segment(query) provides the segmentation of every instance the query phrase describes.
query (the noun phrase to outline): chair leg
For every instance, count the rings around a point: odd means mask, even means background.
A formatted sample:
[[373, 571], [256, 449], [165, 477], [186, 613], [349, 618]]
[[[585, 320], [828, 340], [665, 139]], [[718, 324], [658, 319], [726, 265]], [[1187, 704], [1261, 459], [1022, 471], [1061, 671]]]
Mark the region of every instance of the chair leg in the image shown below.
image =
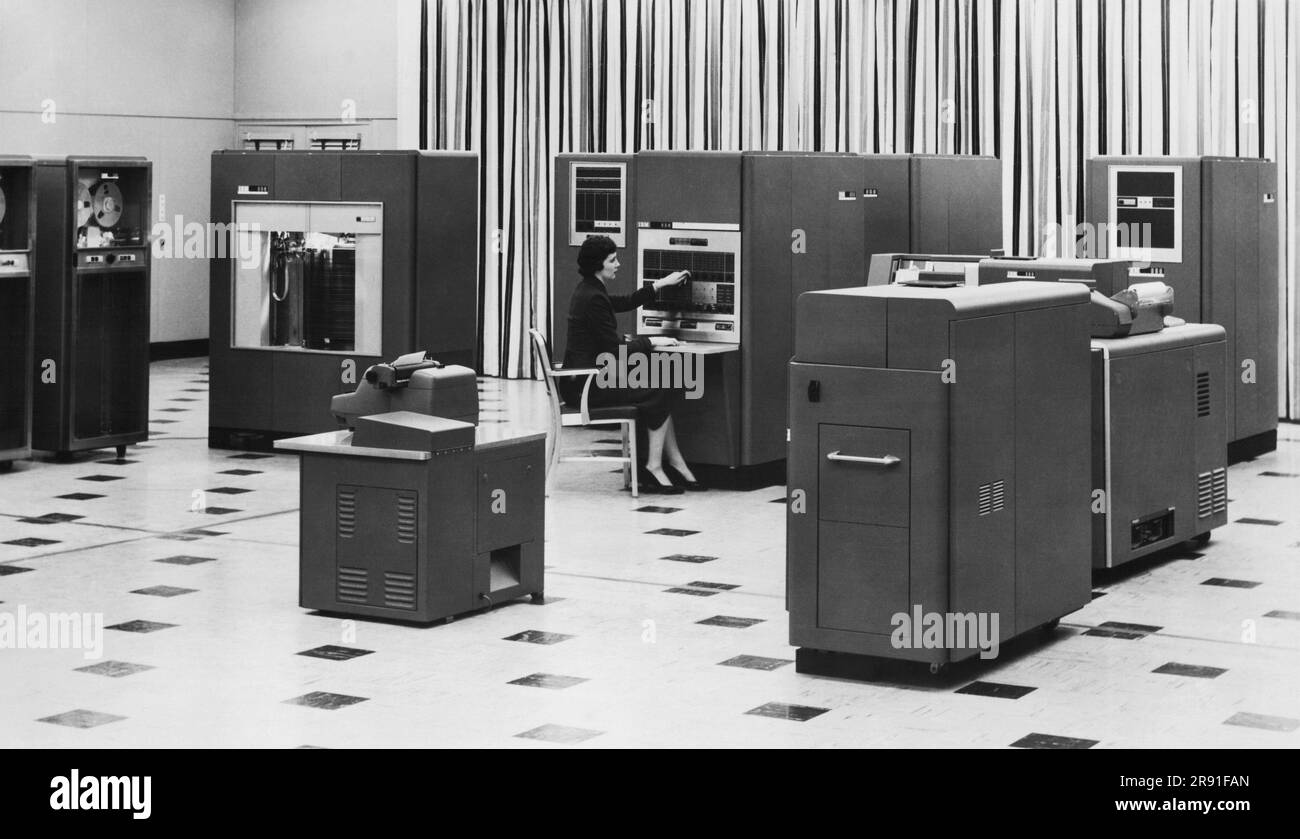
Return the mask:
[[635, 421], [627, 424], [628, 431], [630, 442], [630, 461], [629, 465], [631, 470], [631, 490], [633, 499], [638, 497], [638, 476], [637, 461], [636, 426]]
[[[622, 455], [625, 459], [630, 458], [629, 451], [629, 423], [621, 423], [622, 435]], [[625, 460], [623, 465], [624, 477], [624, 485], [626, 489], [631, 486], [632, 470], [630, 467], [631, 460]]]

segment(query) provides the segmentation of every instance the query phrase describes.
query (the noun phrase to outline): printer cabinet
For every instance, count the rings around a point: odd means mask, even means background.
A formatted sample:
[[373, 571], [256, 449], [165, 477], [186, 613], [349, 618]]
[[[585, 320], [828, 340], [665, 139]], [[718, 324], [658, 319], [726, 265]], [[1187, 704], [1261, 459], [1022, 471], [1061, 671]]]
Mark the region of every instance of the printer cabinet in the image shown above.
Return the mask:
[[996, 624], [999, 643], [1053, 622], [1086, 604], [1090, 598], [1088, 292], [1081, 285], [1018, 282], [985, 287], [921, 288], [893, 285], [808, 293], [798, 299], [796, 354], [789, 367], [790, 430], [787, 529], [787, 609], [800, 672], [839, 672], [845, 656], [904, 659], [939, 665], [980, 654], [977, 644], [895, 645], [894, 628], [897, 615], [969, 616]]
[[543, 589], [543, 560], [545, 480], [545, 440], [539, 439], [495, 448], [479, 447], [475, 452], [476, 492], [476, 533], [473, 587], [478, 607], [489, 605], [482, 597], [493, 603], [529, 594], [541, 596]]

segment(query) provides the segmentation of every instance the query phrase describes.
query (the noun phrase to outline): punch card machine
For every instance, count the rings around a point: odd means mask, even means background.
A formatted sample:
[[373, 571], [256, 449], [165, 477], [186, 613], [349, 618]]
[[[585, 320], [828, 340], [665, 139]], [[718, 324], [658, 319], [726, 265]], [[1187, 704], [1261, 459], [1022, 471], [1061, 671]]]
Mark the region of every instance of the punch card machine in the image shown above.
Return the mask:
[[895, 615], [912, 613], [996, 616], [999, 641], [1050, 625], [1090, 601], [1089, 292], [1082, 285], [1019, 282], [986, 287], [889, 285], [805, 293], [797, 301], [796, 355], [790, 364], [787, 538], [787, 605], [799, 671], [839, 674], [871, 657], [929, 662], [932, 669], [979, 654], [975, 645], [897, 646], [894, 642]]
[[471, 369], [429, 361], [422, 352], [369, 368], [355, 393], [334, 396], [329, 409], [346, 429], [277, 441], [275, 448], [301, 454], [300, 606], [325, 612], [428, 623], [489, 607], [523, 596], [543, 598], [545, 433], [516, 429], [507, 424], [479, 425], [476, 378]]

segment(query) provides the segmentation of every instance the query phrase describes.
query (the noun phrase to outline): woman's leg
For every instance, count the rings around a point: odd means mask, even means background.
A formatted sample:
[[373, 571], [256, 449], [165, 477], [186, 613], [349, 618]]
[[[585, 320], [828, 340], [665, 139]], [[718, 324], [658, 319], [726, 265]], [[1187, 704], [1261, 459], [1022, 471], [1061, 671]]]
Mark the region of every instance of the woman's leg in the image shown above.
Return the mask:
[[679, 448], [675, 433], [675, 429], [671, 415], [664, 422], [665, 436], [663, 451], [668, 459], [668, 463], [688, 481], [696, 481], [695, 477], [687, 465]]
[[665, 446], [665, 441], [670, 422], [666, 421], [657, 428], [647, 428], [648, 445], [646, 455], [646, 469], [663, 484], [670, 484], [671, 482], [664, 472], [662, 460]]

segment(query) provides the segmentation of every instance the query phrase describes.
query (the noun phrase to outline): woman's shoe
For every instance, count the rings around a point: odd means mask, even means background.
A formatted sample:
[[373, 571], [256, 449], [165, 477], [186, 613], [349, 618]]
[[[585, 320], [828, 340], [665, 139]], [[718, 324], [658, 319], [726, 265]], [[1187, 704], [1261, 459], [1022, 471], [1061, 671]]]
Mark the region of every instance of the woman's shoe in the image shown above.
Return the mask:
[[669, 465], [664, 465], [664, 472], [674, 481], [674, 484], [689, 491], [705, 491], [707, 488], [697, 480], [687, 480], [681, 472]]
[[640, 492], [672, 495], [684, 493], [684, 489], [671, 483], [665, 484], [658, 479], [653, 473], [648, 470], [642, 470], [638, 480]]

